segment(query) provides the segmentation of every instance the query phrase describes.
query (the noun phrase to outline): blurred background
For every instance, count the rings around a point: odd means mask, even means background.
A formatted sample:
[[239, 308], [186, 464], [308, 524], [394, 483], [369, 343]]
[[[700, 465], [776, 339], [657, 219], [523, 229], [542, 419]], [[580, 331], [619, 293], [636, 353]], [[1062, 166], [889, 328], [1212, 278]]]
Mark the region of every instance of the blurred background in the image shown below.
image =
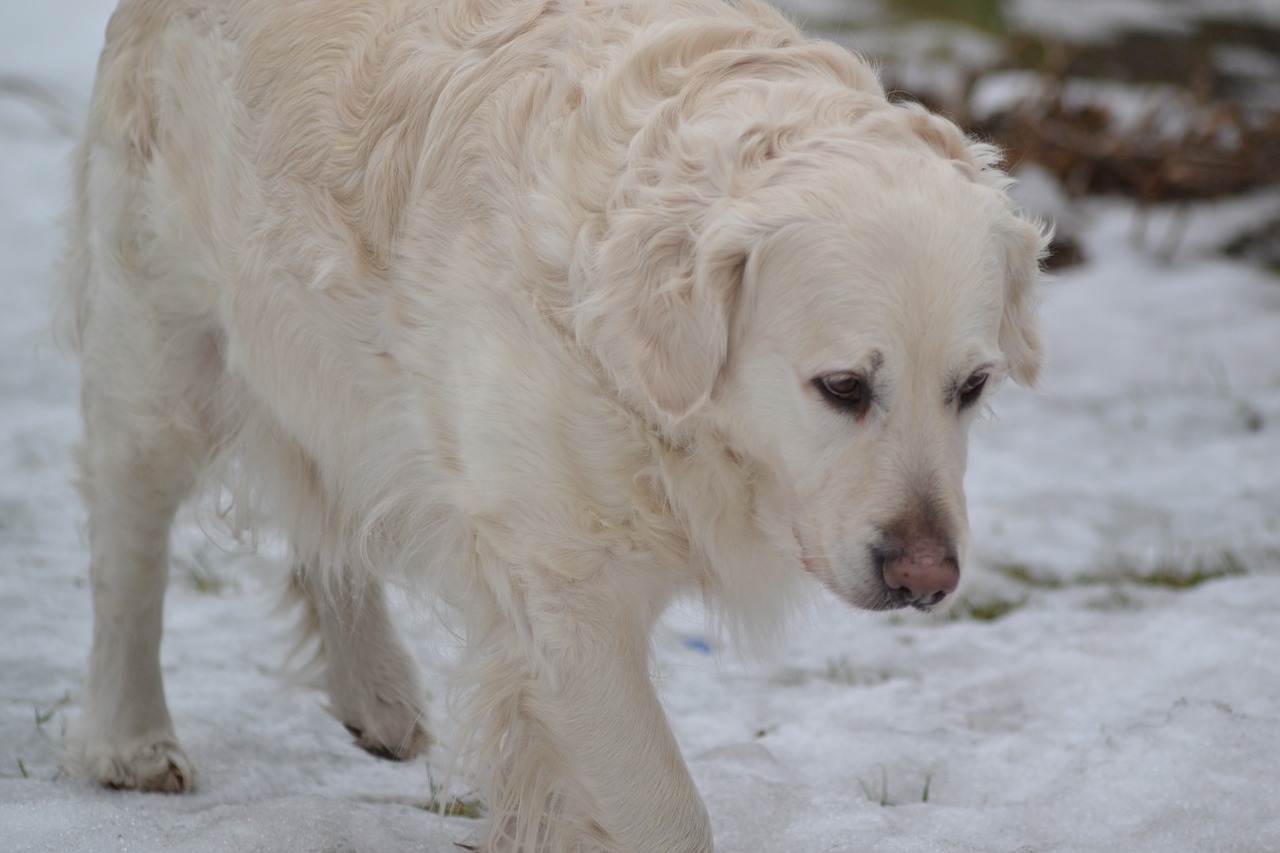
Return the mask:
[[[1057, 268], [1079, 263], [1084, 253], [1068, 212], [1072, 201], [1088, 194], [1129, 197], [1139, 206], [1133, 234], [1166, 261], [1173, 262], [1191, 215], [1186, 211], [1160, 233], [1148, 234], [1140, 210], [1155, 203], [1222, 199], [1280, 184], [1280, 3], [1273, 0], [780, 0], [808, 29], [860, 51], [880, 65], [887, 86], [900, 97], [918, 100], [1005, 149], [1031, 205], [1060, 220], [1060, 238], [1049, 264]], [[1218, 249], [1228, 255], [1253, 259], [1280, 273], [1280, 214], [1228, 238]]]

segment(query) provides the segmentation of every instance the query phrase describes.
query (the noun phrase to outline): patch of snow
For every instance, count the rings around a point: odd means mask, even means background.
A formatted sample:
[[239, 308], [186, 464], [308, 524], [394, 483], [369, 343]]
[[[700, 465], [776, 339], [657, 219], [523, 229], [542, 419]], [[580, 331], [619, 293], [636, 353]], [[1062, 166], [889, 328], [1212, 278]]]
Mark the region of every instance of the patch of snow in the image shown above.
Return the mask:
[[1280, 5], [1270, 0], [1008, 0], [1005, 6], [1007, 19], [1013, 27], [1064, 41], [1093, 42], [1110, 40], [1126, 32], [1153, 32], [1184, 33], [1193, 29], [1197, 23], [1208, 20], [1280, 25]]
[[1006, 5], [1006, 15], [1011, 25], [1015, 28], [1066, 41], [1085, 42], [1105, 41], [1127, 31], [1141, 31], [1182, 33], [1190, 30], [1204, 5], [1192, 0], [1012, 0]]

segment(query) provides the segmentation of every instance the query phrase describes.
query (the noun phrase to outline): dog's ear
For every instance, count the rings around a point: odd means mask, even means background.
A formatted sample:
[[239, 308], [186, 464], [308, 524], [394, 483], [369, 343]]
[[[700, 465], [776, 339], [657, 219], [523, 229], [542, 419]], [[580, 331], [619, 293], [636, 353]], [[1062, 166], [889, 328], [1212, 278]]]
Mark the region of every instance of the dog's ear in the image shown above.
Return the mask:
[[1019, 217], [1011, 216], [997, 224], [997, 237], [1005, 251], [1005, 301], [998, 337], [999, 345], [1009, 362], [1011, 375], [1023, 387], [1033, 387], [1043, 362], [1043, 348], [1037, 316], [1039, 304], [1036, 294], [1036, 284], [1040, 274], [1040, 263], [1045, 254], [1050, 236], [1047, 230]]
[[642, 397], [673, 423], [683, 418], [709, 398], [728, 356], [730, 317], [746, 263], [747, 247], [729, 237], [730, 227], [702, 226], [709, 209], [705, 199], [685, 198], [685, 204], [635, 208], [614, 217], [596, 258], [594, 292], [580, 304], [577, 319], [579, 337], [593, 346], [621, 389]]

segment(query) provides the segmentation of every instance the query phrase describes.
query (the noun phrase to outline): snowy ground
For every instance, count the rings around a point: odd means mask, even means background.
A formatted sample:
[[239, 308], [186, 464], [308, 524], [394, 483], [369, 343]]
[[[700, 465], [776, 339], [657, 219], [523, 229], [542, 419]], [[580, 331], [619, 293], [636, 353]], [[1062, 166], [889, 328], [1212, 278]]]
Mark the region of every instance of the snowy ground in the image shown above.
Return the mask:
[[[1052, 356], [1039, 393], [1006, 388], [975, 437], [969, 481], [975, 562], [956, 618], [941, 621], [853, 613], [823, 601], [798, 620], [794, 636], [774, 659], [746, 662], [706, 633], [694, 607], [671, 614], [656, 638], [661, 693], [714, 820], [720, 850], [735, 853], [834, 851], [1263, 851], [1280, 849], [1280, 622], [1272, 598], [1280, 599], [1280, 278], [1216, 258], [1209, 249], [1224, 232], [1280, 206], [1276, 195], [1194, 209], [1188, 240], [1167, 268], [1130, 242], [1134, 213], [1120, 203], [1097, 203], [1080, 210], [1090, 263], [1048, 285], [1045, 318]], [[70, 486], [68, 448], [78, 433], [73, 370], [48, 341], [48, 308], [71, 127], [83, 106], [110, 0], [65, 0], [0, 7], [0, 849], [20, 851], [446, 851], [476, 828], [470, 818], [441, 819], [421, 807], [430, 797], [429, 765], [381, 763], [352, 747], [313, 689], [290, 685], [282, 668], [286, 622], [273, 616], [272, 555], [236, 556], [208, 547], [192, 528], [177, 535], [164, 659], [171, 711], [202, 776], [198, 794], [172, 797], [104, 791], [59, 771], [59, 734], [75, 715], [91, 623], [80, 509]], [[406, 607], [402, 621], [437, 684], [442, 670], [423, 619]], [[69, 111], [46, 110], [16, 83], [16, 74], [52, 90]], [[1156, 211], [1147, 231], [1160, 235], [1169, 213]]]

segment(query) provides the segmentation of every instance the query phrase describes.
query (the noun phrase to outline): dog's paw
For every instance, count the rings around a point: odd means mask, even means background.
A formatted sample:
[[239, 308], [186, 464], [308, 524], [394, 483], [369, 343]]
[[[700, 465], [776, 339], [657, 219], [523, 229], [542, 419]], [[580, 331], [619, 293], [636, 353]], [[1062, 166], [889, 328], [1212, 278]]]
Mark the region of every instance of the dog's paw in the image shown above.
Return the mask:
[[427, 751], [433, 742], [424, 710], [427, 695], [420, 686], [416, 664], [406, 655], [388, 654], [377, 661], [377, 666], [339, 666], [331, 659], [328, 673], [329, 711], [354, 736], [356, 745], [377, 757], [400, 761], [409, 760]]
[[427, 751], [432, 743], [432, 737], [424, 724], [425, 716], [421, 711], [409, 705], [378, 702], [369, 709], [373, 713], [365, 713], [358, 721], [345, 715], [339, 717], [347, 730], [355, 739], [355, 744], [376, 757], [396, 761], [409, 760]]
[[74, 769], [97, 781], [105, 787], [163, 793], [181, 793], [193, 790], [195, 783], [195, 769], [190, 759], [171, 733], [158, 733], [130, 739], [121, 743], [93, 742], [85, 738], [73, 737], [69, 745], [69, 760]]

